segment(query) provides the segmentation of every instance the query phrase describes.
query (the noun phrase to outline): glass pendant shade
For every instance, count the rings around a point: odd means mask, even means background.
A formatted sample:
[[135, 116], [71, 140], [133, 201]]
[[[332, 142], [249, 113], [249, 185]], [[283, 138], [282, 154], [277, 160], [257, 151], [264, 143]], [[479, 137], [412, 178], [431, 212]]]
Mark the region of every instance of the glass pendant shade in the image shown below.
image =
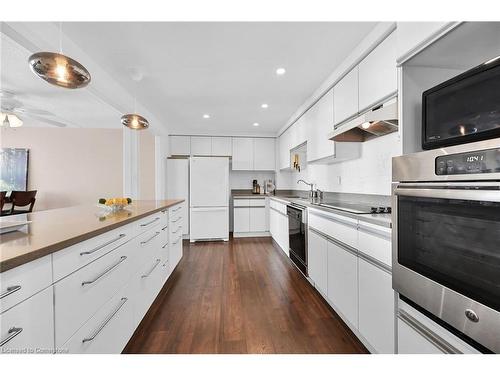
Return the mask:
[[136, 114], [126, 114], [121, 117], [121, 124], [131, 129], [138, 130], [145, 129], [149, 127], [149, 123], [148, 122], [143, 116]]
[[77, 61], [69, 57], [62, 54], [50, 52], [39, 52], [30, 56], [29, 63], [32, 71], [38, 76], [51, 84], [61, 87], [72, 89], [81, 88], [87, 86], [91, 80], [91, 75], [85, 67]]

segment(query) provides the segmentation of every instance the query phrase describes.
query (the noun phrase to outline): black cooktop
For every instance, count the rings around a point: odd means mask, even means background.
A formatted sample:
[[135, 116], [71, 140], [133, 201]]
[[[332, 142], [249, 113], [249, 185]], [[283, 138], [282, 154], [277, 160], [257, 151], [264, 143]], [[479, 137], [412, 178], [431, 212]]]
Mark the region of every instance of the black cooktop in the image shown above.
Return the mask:
[[335, 202], [324, 202], [318, 205], [322, 206], [335, 209], [344, 211], [356, 214], [372, 214], [391, 213], [391, 207], [386, 206], [382, 206], [378, 207], [360, 204], [351, 203]]

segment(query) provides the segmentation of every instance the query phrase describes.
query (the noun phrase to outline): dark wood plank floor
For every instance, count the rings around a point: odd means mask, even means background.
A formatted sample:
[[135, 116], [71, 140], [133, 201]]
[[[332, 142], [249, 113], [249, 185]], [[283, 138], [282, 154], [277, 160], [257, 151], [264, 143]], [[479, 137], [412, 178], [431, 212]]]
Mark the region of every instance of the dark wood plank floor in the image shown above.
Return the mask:
[[185, 243], [183, 258], [125, 349], [123, 353], [367, 353], [365, 348], [319, 295], [293, 266], [283, 252], [274, 246], [270, 238], [233, 239], [228, 243], [209, 242], [193, 244]]

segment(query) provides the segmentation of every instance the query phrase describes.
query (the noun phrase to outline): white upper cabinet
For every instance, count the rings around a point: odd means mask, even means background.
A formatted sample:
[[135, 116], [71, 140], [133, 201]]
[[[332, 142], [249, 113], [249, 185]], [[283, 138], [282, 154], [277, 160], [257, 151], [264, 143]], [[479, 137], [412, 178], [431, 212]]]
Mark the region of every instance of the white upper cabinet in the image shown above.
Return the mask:
[[232, 138], [228, 137], [212, 137], [212, 156], [232, 156]]
[[290, 141], [291, 130], [289, 127], [279, 138], [279, 169], [286, 169], [290, 168], [291, 165], [290, 160], [290, 151], [291, 147], [290, 146], [291, 142]]
[[212, 154], [212, 138], [210, 137], [197, 137], [193, 136], [192, 138], [191, 136], [191, 155], [196, 156], [211, 156]]
[[424, 44], [429, 41], [443, 30], [447, 28], [447, 26], [452, 26], [453, 23], [447, 22], [398, 22], [396, 31], [397, 35], [397, 45], [396, 49], [397, 57], [397, 61], [400, 62], [409, 57]]
[[358, 67], [356, 66], [334, 86], [333, 92], [334, 96], [334, 124], [337, 124], [357, 114], [359, 106], [358, 103]]
[[276, 166], [275, 157], [275, 138], [255, 138], [253, 141], [253, 170], [265, 170], [274, 171]]
[[307, 143], [308, 142], [307, 160], [308, 162], [330, 157], [335, 155], [335, 143], [328, 138], [328, 134], [333, 130], [333, 108], [334, 104], [333, 99], [333, 89], [331, 89], [304, 115], [307, 119], [308, 133]]
[[394, 31], [373, 50], [359, 65], [359, 113], [378, 103], [385, 98], [397, 91], [396, 49], [396, 32]]
[[232, 138], [232, 170], [254, 170], [254, 138]]
[[169, 137], [170, 145], [170, 154], [173, 155], [190, 155], [191, 151], [190, 146], [190, 138], [192, 137], [186, 136], [171, 136]]

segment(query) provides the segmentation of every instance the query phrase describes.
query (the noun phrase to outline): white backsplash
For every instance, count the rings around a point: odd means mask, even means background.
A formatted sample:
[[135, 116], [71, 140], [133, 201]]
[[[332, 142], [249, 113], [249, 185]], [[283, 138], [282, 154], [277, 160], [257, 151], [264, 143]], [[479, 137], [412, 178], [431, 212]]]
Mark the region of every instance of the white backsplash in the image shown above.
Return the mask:
[[252, 189], [252, 181], [256, 178], [258, 182], [263, 188], [263, 181], [268, 179], [275, 180], [275, 172], [240, 171], [235, 171], [231, 170], [229, 178], [230, 182], [230, 189]]
[[368, 194], [391, 195], [391, 177], [392, 157], [400, 155], [401, 151], [399, 136], [398, 132], [362, 143], [361, 157], [356, 159], [328, 165], [321, 165], [309, 164], [302, 172], [279, 172], [277, 176], [277, 189], [288, 189], [309, 190], [308, 186], [295, 182], [300, 179], [315, 183], [317, 188], [323, 191]]

